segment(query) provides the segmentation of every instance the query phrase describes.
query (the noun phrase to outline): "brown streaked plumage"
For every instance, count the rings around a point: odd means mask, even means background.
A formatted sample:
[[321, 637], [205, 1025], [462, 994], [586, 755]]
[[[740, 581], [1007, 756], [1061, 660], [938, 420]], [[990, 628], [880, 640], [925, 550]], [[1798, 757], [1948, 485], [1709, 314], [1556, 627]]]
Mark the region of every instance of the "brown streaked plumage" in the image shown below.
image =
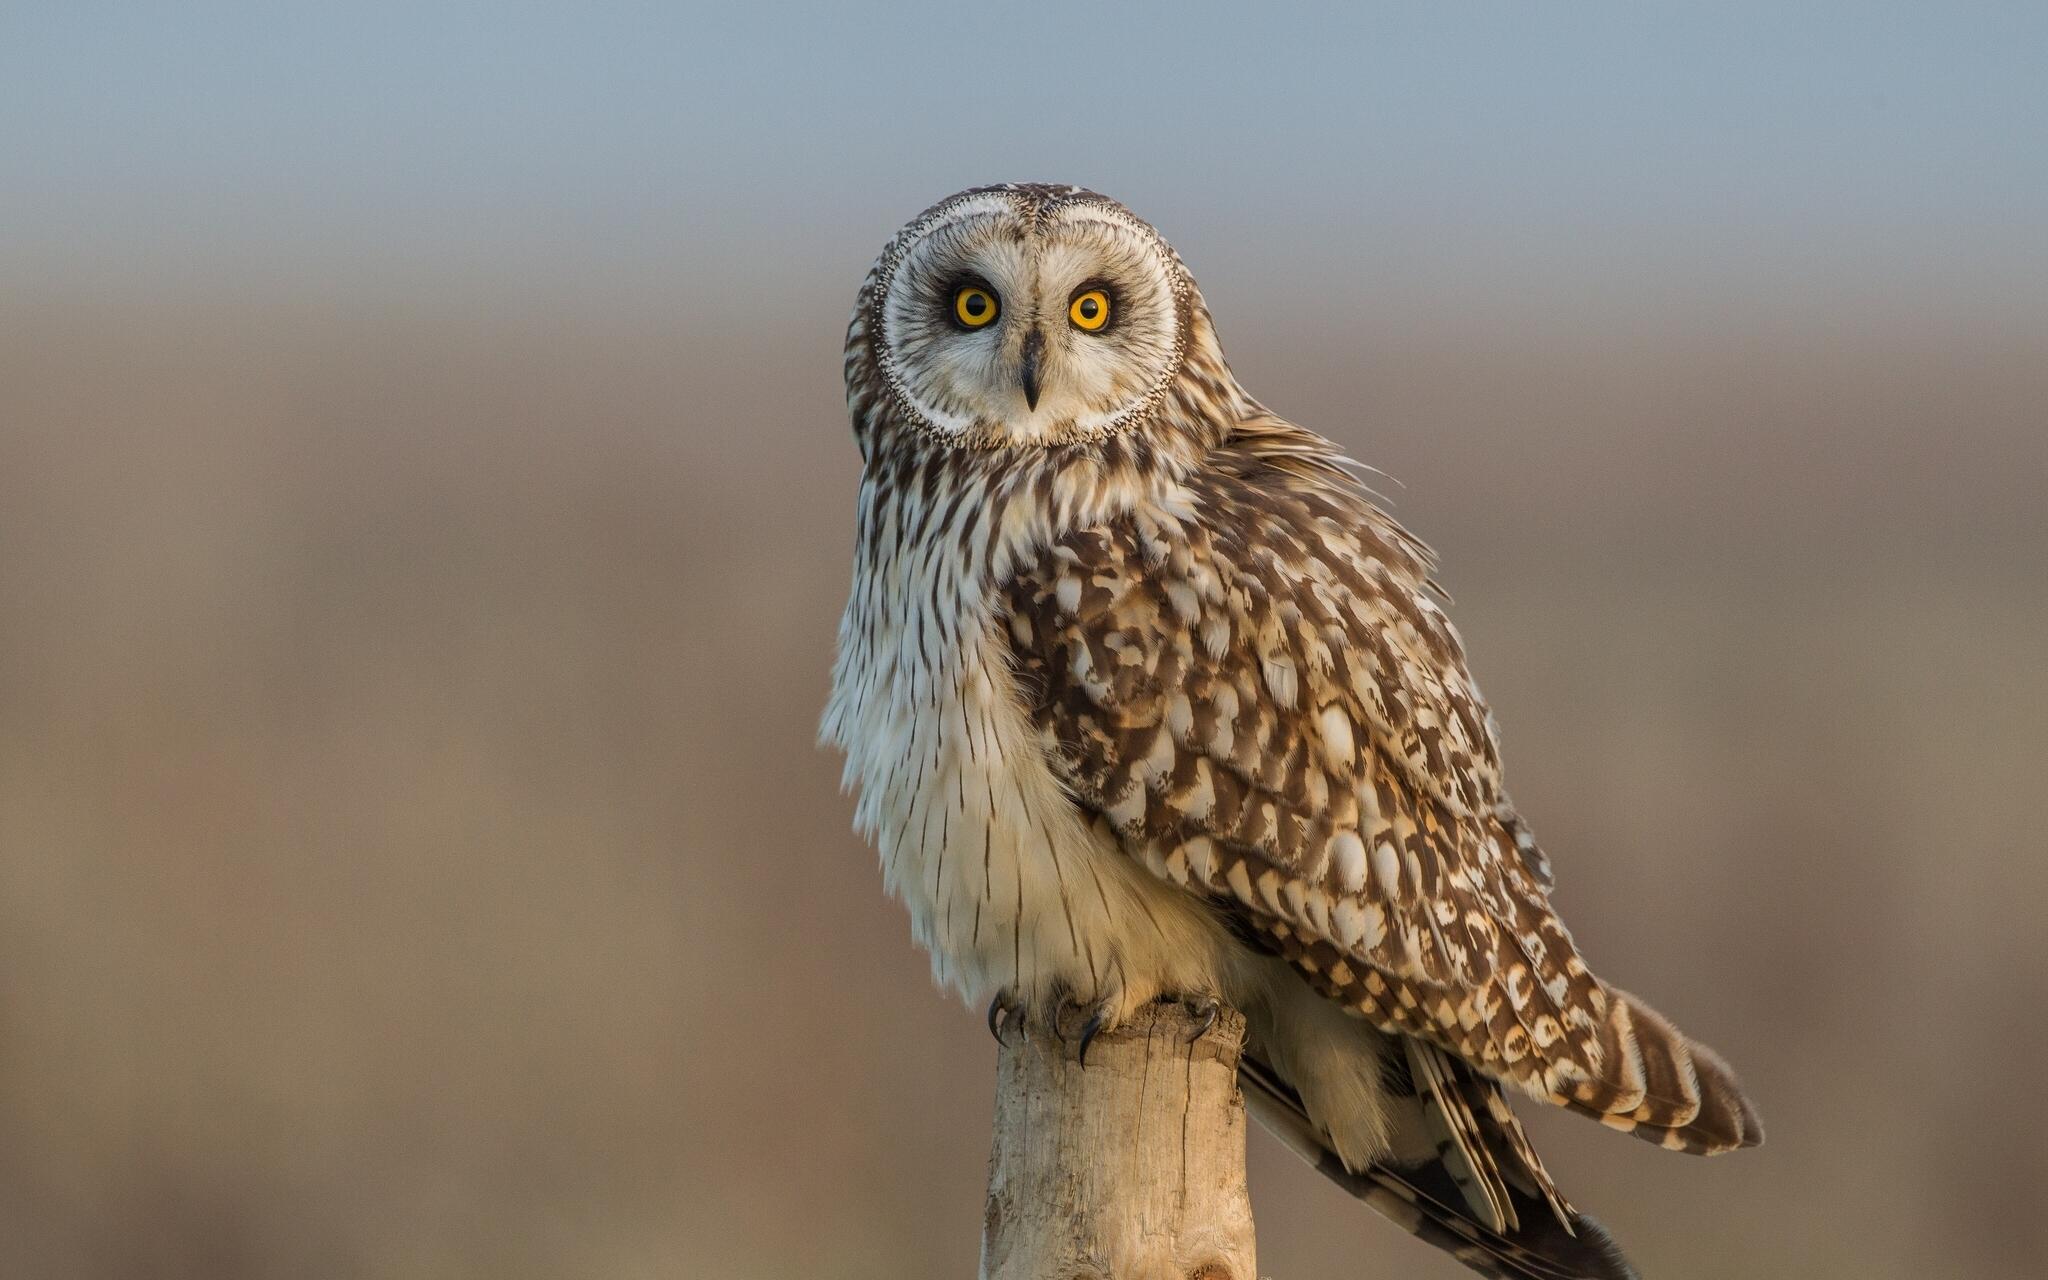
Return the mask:
[[[1682, 1151], [1719, 1152], [1761, 1141], [1761, 1124], [1724, 1063], [1588, 968], [1550, 903], [1550, 867], [1504, 791], [1495, 726], [1431, 586], [1431, 554], [1378, 508], [1333, 444], [1264, 410], [1231, 377], [1194, 281], [1156, 232], [1111, 200], [1075, 188], [1015, 186], [971, 190], [933, 207], [890, 242], [863, 287], [846, 343], [849, 404], [864, 461], [855, 573], [825, 725], [862, 797], [857, 814], [943, 983], [1048, 1016], [1076, 1002], [1107, 1026], [1150, 998], [1227, 999], [1250, 1017], [1255, 1063], [1246, 1076], [1278, 1131], [1371, 1203], [1494, 1275], [1627, 1275], [1611, 1243], [1560, 1197], [1501, 1093], [1502, 1084]], [[1001, 314], [983, 329], [948, 318], [967, 286], [1000, 297]], [[1109, 302], [1108, 324], [1085, 329], [1067, 307], [1088, 289]]]

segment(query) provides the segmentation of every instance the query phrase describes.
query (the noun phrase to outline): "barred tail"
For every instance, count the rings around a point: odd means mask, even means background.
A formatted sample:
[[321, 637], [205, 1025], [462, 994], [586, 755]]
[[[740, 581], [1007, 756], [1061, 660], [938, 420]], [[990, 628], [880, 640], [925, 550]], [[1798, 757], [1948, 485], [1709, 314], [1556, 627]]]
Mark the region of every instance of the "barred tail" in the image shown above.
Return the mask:
[[1500, 1280], [1640, 1280], [1615, 1243], [1595, 1221], [1556, 1202], [1566, 1216], [1561, 1219], [1550, 1200], [1510, 1180], [1503, 1187], [1512, 1204], [1507, 1217], [1516, 1224], [1500, 1231], [1483, 1224], [1469, 1205], [1470, 1193], [1442, 1161], [1402, 1168], [1378, 1165], [1352, 1174], [1322, 1140], [1293, 1089], [1262, 1062], [1247, 1055], [1241, 1062], [1240, 1075], [1249, 1108], [1268, 1129], [1338, 1186], [1422, 1240], [1449, 1253], [1473, 1271]]
[[1710, 1155], [1761, 1144], [1765, 1137], [1761, 1120], [1727, 1063], [1704, 1045], [1685, 1036], [1663, 1016], [1627, 992], [1609, 987], [1608, 1019], [1601, 1036], [1604, 1062], [1612, 1065], [1599, 1082], [1589, 1082], [1558, 1100], [1568, 1107], [1668, 1149]]

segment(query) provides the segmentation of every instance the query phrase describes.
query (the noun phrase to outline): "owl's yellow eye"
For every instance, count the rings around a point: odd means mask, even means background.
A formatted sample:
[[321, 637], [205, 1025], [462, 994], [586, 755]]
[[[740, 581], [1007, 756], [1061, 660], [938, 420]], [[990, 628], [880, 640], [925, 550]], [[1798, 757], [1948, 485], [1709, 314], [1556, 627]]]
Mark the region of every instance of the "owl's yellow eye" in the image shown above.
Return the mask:
[[956, 293], [953, 303], [954, 313], [960, 323], [969, 328], [984, 327], [995, 319], [999, 312], [999, 305], [994, 294], [979, 286], [970, 285], [961, 287]]
[[1069, 313], [1071, 323], [1086, 331], [1100, 330], [1108, 321], [1110, 313], [1110, 303], [1107, 293], [1101, 289], [1091, 289], [1076, 296], [1070, 304]]

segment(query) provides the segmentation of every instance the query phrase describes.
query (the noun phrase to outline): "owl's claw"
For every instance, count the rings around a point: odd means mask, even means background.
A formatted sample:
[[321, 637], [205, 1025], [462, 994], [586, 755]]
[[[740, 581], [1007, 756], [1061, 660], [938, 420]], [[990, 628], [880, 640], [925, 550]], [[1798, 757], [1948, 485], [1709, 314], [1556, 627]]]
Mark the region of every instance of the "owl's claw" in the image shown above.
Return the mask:
[[1006, 1045], [1005, 1032], [1013, 1021], [1021, 1030], [1025, 1024], [1025, 1016], [1021, 1005], [1005, 992], [996, 996], [990, 1003], [987, 1013], [987, 1024], [990, 1032], [999, 1045]]
[[[1060, 999], [1046, 1021], [1053, 1036], [1064, 1046], [1070, 1043], [1076, 1044], [1078, 1065], [1085, 1067], [1089, 1049], [1094, 1039], [1117, 1019], [1118, 1007], [1115, 999], [1089, 1000], [1077, 999], [1070, 994]], [[1080, 1018], [1080, 1027], [1074, 1040], [1070, 1041], [1066, 1032], [1073, 1018]]]
[[1185, 1038], [1185, 1043], [1193, 1044], [1212, 1029], [1220, 1016], [1221, 1006], [1219, 999], [1213, 995], [1201, 996], [1184, 996], [1162, 995], [1157, 998], [1157, 1004], [1178, 1003], [1198, 1020], [1198, 1024]]
[[1102, 1029], [1105, 1021], [1103, 1010], [1097, 1009], [1087, 1020], [1080, 1031], [1077, 1059], [1078, 1065], [1085, 1067], [1087, 1053], [1091, 1042]]

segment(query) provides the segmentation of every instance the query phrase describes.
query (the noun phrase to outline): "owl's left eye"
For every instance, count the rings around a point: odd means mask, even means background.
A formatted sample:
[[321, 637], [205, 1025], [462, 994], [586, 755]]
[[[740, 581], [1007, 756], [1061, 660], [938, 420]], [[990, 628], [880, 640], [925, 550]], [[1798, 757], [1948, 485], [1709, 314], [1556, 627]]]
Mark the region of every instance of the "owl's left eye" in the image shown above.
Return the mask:
[[967, 285], [959, 288], [954, 295], [953, 304], [954, 316], [962, 326], [972, 329], [977, 329], [986, 326], [996, 318], [1000, 308], [995, 294], [990, 290], [977, 285]]

